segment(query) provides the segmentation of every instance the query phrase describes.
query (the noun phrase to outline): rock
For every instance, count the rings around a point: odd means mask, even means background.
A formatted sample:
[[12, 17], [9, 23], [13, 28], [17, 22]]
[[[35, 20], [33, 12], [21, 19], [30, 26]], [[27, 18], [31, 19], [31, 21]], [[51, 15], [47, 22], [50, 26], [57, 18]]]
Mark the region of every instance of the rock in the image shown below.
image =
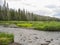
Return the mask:
[[32, 43], [32, 41], [29, 41], [29, 43]]
[[52, 41], [45, 41], [49, 43]]
[[11, 24], [7, 27], [13, 28], [17, 28], [19, 27], [14, 24]]
[[38, 34], [34, 34], [32, 35], [36, 35]]
[[50, 40], [53, 41], [53, 39]]
[[53, 39], [45, 39], [46, 42], [51, 43], [52, 40], [53, 42]]
[[49, 45], [49, 42], [45, 42], [45, 41], [40, 44], [42, 45]]
[[22, 34], [19, 35], [22, 36]]
[[38, 37], [35, 37], [35, 39], [38, 39]]

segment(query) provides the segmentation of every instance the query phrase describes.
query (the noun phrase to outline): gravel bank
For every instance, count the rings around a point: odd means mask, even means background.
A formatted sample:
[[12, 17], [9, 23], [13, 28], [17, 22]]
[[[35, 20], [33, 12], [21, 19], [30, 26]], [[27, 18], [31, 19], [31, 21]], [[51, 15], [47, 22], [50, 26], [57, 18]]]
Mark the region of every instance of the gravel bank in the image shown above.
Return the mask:
[[0, 32], [13, 33], [15, 37], [14, 38], [14, 42], [20, 43], [22, 45], [60, 45], [60, 32], [50, 32], [44, 31], [40, 31], [29, 29], [16, 28], [12, 28], [2, 27], [0, 25]]

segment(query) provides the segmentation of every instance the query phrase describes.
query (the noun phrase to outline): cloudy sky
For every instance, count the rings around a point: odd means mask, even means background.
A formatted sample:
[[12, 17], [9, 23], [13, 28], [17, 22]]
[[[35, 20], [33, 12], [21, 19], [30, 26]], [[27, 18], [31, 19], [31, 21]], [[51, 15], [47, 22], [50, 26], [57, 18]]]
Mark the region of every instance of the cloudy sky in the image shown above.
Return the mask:
[[[9, 4], [10, 9], [11, 8], [18, 9], [18, 8], [23, 9], [23, 8], [27, 10], [38, 14], [47, 16], [56, 17], [60, 18], [60, 0], [6, 0]], [[1, 2], [1, 1], [0, 0], [0, 2]]]

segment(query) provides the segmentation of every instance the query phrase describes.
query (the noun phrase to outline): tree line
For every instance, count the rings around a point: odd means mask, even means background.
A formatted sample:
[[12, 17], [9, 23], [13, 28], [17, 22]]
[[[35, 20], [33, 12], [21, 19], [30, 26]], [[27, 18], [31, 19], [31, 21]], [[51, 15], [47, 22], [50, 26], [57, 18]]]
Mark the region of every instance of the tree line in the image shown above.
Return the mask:
[[52, 21], [52, 20], [56, 21], [60, 21], [60, 19], [56, 18], [52, 17], [54, 18], [46, 16], [42, 16], [32, 13], [31, 13], [27, 11], [24, 10], [26, 9], [21, 10], [21, 9], [16, 10], [12, 9], [9, 9], [9, 7], [8, 2], [6, 7], [5, 4], [7, 3], [4, 3], [3, 6], [0, 6], [0, 20], [5, 21], [13, 21], [11, 20], [18, 21]]

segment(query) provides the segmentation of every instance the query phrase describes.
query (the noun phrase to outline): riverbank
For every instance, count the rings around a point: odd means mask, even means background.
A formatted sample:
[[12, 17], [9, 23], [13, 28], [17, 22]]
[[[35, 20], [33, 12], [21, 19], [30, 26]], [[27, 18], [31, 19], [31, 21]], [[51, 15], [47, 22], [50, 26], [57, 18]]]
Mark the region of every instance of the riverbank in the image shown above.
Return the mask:
[[37, 45], [46, 44], [50, 45], [54, 44], [55, 45], [59, 45], [60, 43], [60, 32], [51, 32], [45, 31], [41, 31], [30, 29], [17, 28], [11, 28], [7, 27], [9, 28], [5, 27], [0, 27], [0, 32], [13, 33], [14, 35], [14, 42], [24, 45]]

